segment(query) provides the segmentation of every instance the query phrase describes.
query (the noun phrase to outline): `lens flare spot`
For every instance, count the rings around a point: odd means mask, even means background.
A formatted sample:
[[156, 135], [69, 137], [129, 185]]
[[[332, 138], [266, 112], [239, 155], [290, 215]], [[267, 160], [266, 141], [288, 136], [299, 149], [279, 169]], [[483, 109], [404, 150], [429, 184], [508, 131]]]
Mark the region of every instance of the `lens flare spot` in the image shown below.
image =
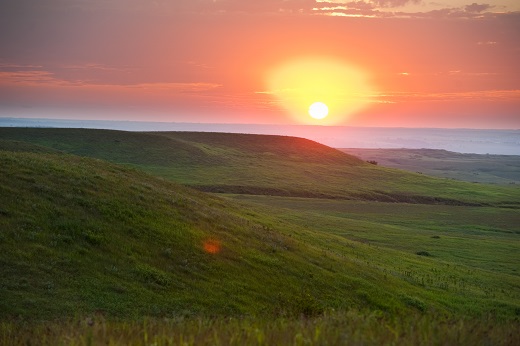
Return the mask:
[[206, 253], [212, 254], [216, 254], [220, 252], [221, 250], [221, 245], [219, 241], [215, 240], [208, 240], [203, 243], [203, 248]]

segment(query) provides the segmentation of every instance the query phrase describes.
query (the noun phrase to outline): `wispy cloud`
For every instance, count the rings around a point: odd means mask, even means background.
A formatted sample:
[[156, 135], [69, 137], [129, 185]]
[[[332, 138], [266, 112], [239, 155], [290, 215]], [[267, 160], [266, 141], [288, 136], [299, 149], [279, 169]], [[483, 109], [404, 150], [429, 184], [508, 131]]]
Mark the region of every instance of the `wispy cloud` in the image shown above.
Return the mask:
[[388, 101], [394, 103], [410, 101], [447, 101], [460, 100], [501, 101], [505, 100], [520, 101], [520, 90], [481, 90], [479, 91], [451, 92], [430, 93], [414, 92], [399, 92], [383, 93], [373, 96], [375, 100]]
[[495, 7], [489, 4], [481, 4], [473, 3], [470, 5], [468, 5], [464, 7], [465, 11], [467, 12], [476, 13], [480, 13], [489, 9]]
[[196, 82], [191, 83], [144, 83], [128, 85], [119, 85], [118, 87], [126, 88], [139, 89], [153, 91], [167, 91], [183, 93], [193, 93], [207, 91], [218, 88], [222, 86], [221, 84], [212, 83]]
[[[485, 3], [480, 4], [475, 2], [461, 7], [450, 6], [450, 2], [446, 0], [440, 3], [445, 4], [445, 9], [428, 10], [424, 12], [414, 12], [422, 5], [431, 5], [432, 1], [418, 0], [261, 0], [151, 0], [77, 0], [73, 1], [61, 0], [32, 1], [28, 0], [19, 0], [9, 5], [6, 10], [26, 11], [30, 9], [38, 12], [52, 10], [62, 11], [66, 10], [91, 11], [108, 11], [171, 14], [196, 13], [205, 15], [210, 14], [236, 13], [243, 14], [257, 14], [321, 15], [325, 13], [332, 15], [338, 15], [342, 13], [348, 16], [355, 15], [385, 17], [420, 17], [437, 16], [441, 13], [448, 15], [464, 13], [483, 14], [497, 8], [497, 12], [508, 13], [516, 11], [505, 5], [497, 6]], [[360, 11], [355, 14], [351, 11]]]
[[19, 86], [48, 88], [49, 87], [79, 87], [93, 89], [100, 89], [139, 90], [152, 92], [153, 91], [162, 92], [166, 91], [178, 93], [194, 93], [207, 91], [221, 87], [222, 85], [217, 83], [199, 82], [155, 82], [127, 84], [95, 83], [82, 80], [67, 80], [56, 77], [53, 72], [40, 70], [36, 71], [27, 71], [22, 70], [18, 71], [0, 71], [0, 86], [9, 87]]
[[130, 71], [133, 69], [129, 67], [115, 66], [110, 66], [102, 64], [96, 63], [84, 63], [86, 64], [81, 64], [63, 65], [59, 67], [65, 69], [77, 70], [98, 71]]
[[312, 8], [314, 14], [334, 16], [361, 17], [370, 17], [387, 18], [391, 17], [400, 18], [450, 18], [473, 19], [487, 17], [493, 17], [508, 14], [518, 13], [501, 7], [500, 11], [494, 11], [497, 6], [486, 4], [482, 4], [474, 3], [460, 7], [454, 6], [450, 6], [446, 2], [446, 7], [442, 8], [419, 11], [420, 7], [416, 7], [407, 8], [408, 5], [417, 5], [425, 2], [418, 0], [383, 0], [349, 1], [316, 0], [317, 5]]
[[22, 71], [0, 71], [0, 85], [27, 86], [61, 86], [70, 85], [72, 84], [63, 80], [56, 79], [52, 73], [47, 71]]
[[4, 63], [0, 62], [0, 70], [13, 70], [26, 69], [24, 70], [31, 69], [40, 69], [44, 67], [41, 65], [28, 65], [12, 63]]

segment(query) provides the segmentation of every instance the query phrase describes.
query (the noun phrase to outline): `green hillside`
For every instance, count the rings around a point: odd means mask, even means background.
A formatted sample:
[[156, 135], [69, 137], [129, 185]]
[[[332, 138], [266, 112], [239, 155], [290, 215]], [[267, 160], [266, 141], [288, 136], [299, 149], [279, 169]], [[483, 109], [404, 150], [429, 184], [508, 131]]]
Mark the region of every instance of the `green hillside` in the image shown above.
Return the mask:
[[[225, 199], [210, 196], [137, 171], [98, 160], [67, 155], [0, 151], [0, 269], [0, 317], [44, 318], [98, 312], [118, 317], [241, 314], [264, 315], [314, 315], [330, 309], [365, 309], [397, 314], [413, 312], [478, 316], [491, 313], [507, 319], [516, 317], [519, 310], [518, 295], [520, 277], [459, 266], [448, 266], [433, 259], [369, 245], [288, 222]], [[209, 250], [204, 252], [204, 243], [209, 243]]]
[[209, 192], [356, 200], [457, 205], [483, 205], [502, 206], [518, 208], [520, 204], [520, 188], [478, 185], [433, 177], [369, 164], [355, 157], [312, 141], [293, 137], [215, 133], [159, 132], [148, 133], [79, 129], [29, 129], [1, 128], [0, 137], [6, 140], [24, 141], [78, 155], [98, 158], [137, 167], [156, 175]]

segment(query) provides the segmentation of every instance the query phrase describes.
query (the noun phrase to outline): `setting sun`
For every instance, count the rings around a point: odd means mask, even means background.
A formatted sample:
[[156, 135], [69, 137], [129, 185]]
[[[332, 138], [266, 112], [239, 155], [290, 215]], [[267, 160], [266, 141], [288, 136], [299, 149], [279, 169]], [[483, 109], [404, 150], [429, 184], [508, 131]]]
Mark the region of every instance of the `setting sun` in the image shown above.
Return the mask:
[[[319, 123], [325, 125], [331, 125], [341, 123], [354, 113], [366, 108], [372, 100], [374, 89], [370, 82], [368, 74], [362, 69], [341, 60], [329, 58], [303, 58], [286, 62], [273, 69], [267, 79], [268, 94], [274, 95], [279, 100], [279, 105], [283, 108], [300, 123]], [[314, 103], [309, 107], [309, 100], [321, 100]]]
[[329, 111], [327, 105], [321, 102], [314, 102], [309, 108], [308, 112], [311, 117], [315, 119], [323, 119], [327, 116]]

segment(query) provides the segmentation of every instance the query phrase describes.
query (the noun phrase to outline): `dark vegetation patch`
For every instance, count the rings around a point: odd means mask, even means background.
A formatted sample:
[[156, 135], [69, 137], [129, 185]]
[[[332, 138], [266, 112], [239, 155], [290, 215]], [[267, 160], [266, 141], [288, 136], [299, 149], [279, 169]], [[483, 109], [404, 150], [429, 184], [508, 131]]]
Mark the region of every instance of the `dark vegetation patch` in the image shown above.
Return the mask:
[[[211, 165], [224, 163], [217, 158], [209, 156], [202, 150], [194, 146], [170, 137], [146, 133], [109, 130], [83, 129], [51, 129], [27, 128], [22, 130], [14, 128], [0, 128], [0, 137], [6, 139], [14, 139], [19, 142], [25, 142], [26, 150], [19, 148], [15, 151], [43, 152], [41, 148], [47, 147], [49, 152], [61, 151], [81, 156], [93, 157], [119, 163], [154, 165], [185, 164], [206, 164]], [[9, 145], [0, 143], [1, 146]]]

